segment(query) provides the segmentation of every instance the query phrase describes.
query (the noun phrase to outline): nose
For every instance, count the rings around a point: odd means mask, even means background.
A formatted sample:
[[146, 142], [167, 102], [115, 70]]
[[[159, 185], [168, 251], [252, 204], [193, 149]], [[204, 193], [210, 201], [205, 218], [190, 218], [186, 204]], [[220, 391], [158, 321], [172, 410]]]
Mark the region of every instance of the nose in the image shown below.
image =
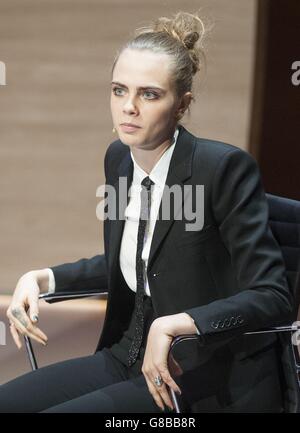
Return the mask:
[[131, 97], [129, 95], [125, 102], [123, 106], [123, 112], [127, 114], [137, 114], [138, 112], [138, 110], [136, 102], [134, 98], [135, 97]]

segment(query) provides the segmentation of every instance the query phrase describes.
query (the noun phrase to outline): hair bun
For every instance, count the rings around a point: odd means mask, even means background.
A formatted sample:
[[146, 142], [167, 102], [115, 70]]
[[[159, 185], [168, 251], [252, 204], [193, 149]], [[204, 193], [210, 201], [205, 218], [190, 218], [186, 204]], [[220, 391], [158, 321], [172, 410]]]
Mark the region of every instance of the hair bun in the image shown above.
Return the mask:
[[205, 72], [206, 62], [204, 44], [207, 34], [210, 29], [207, 20], [200, 17], [200, 10], [193, 13], [179, 11], [170, 18], [166, 17], [160, 17], [141, 27], [135, 30], [134, 38], [125, 45], [123, 49], [128, 48], [143, 50], [149, 50], [158, 53], [162, 53], [171, 56], [173, 61], [172, 78], [174, 80], [177, 93], [181, 95], [191, 90], [192, 86], [193, 77], [198, 71]]
[[189, 50], [196, 50], [195, 43], [199, 41], [197, 50], [201, 50], [202, 46], [202, 41], [206, 32], [206, 28], [203, 21], [197, 13], [191, 13], [180, 11], [175, 13], [172, 18], [161, 17], [154, 21], [149, 25], [137, 29], [136, 34], [137, 35], [148, 32], [153, 32], [166, 33], [184, 45]]
[[194, 32], [189, 32], [183, 39], [182, 41], [184, 45], [185, 45], [187, 49], [193, 49], [196, 42], [199, 40], [200, 36], [198, 32], [196, 31], [192, 31]]

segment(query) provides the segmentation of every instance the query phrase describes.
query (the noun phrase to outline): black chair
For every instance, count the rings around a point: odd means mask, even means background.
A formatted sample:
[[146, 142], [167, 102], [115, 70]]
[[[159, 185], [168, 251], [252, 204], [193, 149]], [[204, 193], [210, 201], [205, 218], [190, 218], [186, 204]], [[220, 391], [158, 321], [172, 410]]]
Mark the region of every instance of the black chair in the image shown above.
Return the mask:
[[[294, 293], [295, 305], [293, 317], [293, 324], [289, 323], [285, 326], [273, 327], [243, 334], [249, 336], [256, 336], [260, 334], [275, 333], [278, 337], [278, 347], [282, 368], [282, 378], [281, 383], [284, 394], [284, 402], [285, 412], [300, 412], [300, 361], [297, 343], [300, 333], [297, 318], [299, 306], [300, 284], [300, 202], [266, 193], [269, 207], [269, 224], [272, 232], [282, 252], [286, 268], [286, 274], [290, 290]], [[212, 369], [208, 368], [210, 360], [206, 349], [201, 346], [200, 336], [194, 335], [180, 335], [173, 339], [168, 356], [168, 364], [171, 375], [181, 389], [182, 393], [179, 397], [174, 391], [170, 390], [176, 413], [197, 413], [197, 400], [200, 400], [201, 386], [194, 386], [201, 383], [206, 380], [206, 373]]]
[[[280, 353], [284, 374], [285, 412], [300, 412], [300, 360], [298, 348], [293, 342], [300, 332], [300, 326], [296, 323], [300, 298], [300, 202], [266, 193], [269, 207], [269, 222], [272, 232], [282, 251], [286, 267], [286, 274], [290, 290], [294, 293], [295, 301], [294, 322], [285, 326], [279, 326], [247, 333], [246, 335], [277, 333], [280, 347]], [[170, 389], [172, 399], [176, 413], [192, 413], [197, 411], [197, 395], [195, 395], [195, 381], [197, 377], [193, 372], [198, 371], [203, 361], [203, 352], [198, 334], [191, 335], [181, 335], [174, 338], [170, 347], [168, 358], [168, 365], [171, 375], [182, 390], [182, 394], [178, 396]], [[68, 300], [103, 295], [108, 293], [100, 290], [96, 292], [65, 293], [53, 294], [41, 294], [40, 298], [49, 303], [53, 303]], [[31, 367], [34, 370], [38, 368], [31, 342], [29, 337], [25, 336], [25, 343]]]

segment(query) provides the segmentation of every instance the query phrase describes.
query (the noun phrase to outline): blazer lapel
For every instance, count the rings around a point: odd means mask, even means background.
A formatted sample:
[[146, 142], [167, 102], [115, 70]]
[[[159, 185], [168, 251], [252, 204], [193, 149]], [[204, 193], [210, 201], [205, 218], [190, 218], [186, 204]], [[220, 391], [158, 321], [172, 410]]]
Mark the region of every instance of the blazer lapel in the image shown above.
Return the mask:
[[[192, 176], [192, 163], [195, 141], [195, 137], [191, 134], [180, 124], [180, 127], [179, 133], [173, 154], [170, 163], [163, 194], [158, 216], [161, 214], [162, 208], [162, 204], [164, 197], [170, 195], [166, 192], [166, 188], [170, 188], [174, 185], [179, 185], [183, 193], [184, 191], [183, 186], [185, 181]], [[158, 217], [155, 226], [148, 259], [148, 271], [150, 270], [154, 259], [163, 240], [174, 222], [174, 218], [182, 209], [185, 196], [182, 193], [182, 198], [181, 202], [176, 202], [174, 199], [174, 208], [170, 210], [170, 219], [164, 220]]]
[[[109, 267], [112, 277], [115, 273], [119, 255], [121, 241], [125, 220], [124, 214], [129, 201], [128, 191], [132, 182], [133, 174], [133, 163], [130, 154], [129, 147], [128, 152], [122, 160], [118, 169], [118, 178], [114, 184], [116, 195], [116, 219], [111, 221], [109, 245]], [[181, 125], [179, 127], [179, 133], [173, 154], [171, 159], [163, 195], [166, 194], [166, 187], [170, 188], [174, 185], [179, 185], [183, 189], [183, 182], [190, 178], [192, 173], [192, 161], [195, 141], [195, 137], [191, 134]], [[184, 196], [181, 201], [170, 213], [170, 219], [166, 220], [158, 219], [156, 222], [151, 245], [148, 262], [148, 270], [149, 270], [161, 243], [167, 234], [174, 222], [174, 218], [178, 212], [183, 208]], [[123, 179], [123, 183], [118, 182], [121, 176]], [[159, 212], [161, 212], [162, 205], [161, 203]]]
[[[113, 275], [116, 269], [120, 248], [121, 241], [125, 220], [125, 210], [129, 202], [129, 198], [128, 194], [129, 188], [132, 182], [133, 174], [133, 164], [129, 151], [121, 162], [118, 169], [118, 177], [113, 186], [116, 192], [116, 219], [110, 221], [111, 226], [110, 230], [109, 249], [110, 250], [108, 266]], [[123, 180], [120, 182], [120, 177]]]

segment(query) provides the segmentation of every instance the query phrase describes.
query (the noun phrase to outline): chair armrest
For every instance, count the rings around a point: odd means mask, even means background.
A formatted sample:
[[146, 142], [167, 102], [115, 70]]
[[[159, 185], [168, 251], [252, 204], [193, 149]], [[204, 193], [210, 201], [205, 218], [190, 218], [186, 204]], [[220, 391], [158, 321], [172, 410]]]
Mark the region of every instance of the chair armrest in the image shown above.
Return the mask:
[[[176, 350], [178, 349], [179, 353], [183, 354], [181, 347], [182, 346], [190, 347], [191, 349], [189, 353], [190, 357], [190, 364], [189, 368], [191, 369], [196, 366], [199, 359], [199, 349], [202, 355], [203, 341], [203, 337], [198, 334], [184, 334], [174, 337], [171, 343], [168, 354], [168, 366], [171, 376], [175, 381], [175, 377], [181, 376], [184, 372], [186, 366], [184, 362], [180, 367], [180, 363], [176, 358]], [[290, 325], [277, 326], [244, 333], [244, 335], [253, 335], [275, 333], [291, 333], [291, 334], [300, 330], [300, 322], [296, 322]], [[300, 367], [297, 361], [296, 366]], [[185, 345], [181, 343], [186, 343]]]
[[58, 302], [60, 302], [68, 300], [84, 298], [97, 296], [101, 296], [101, 297], [108, 294], [108, 292], [99, 290], [100, 291], [89, 291], [91, 292], [85, 291], [77, 292], [75, 293], [71, 291], [69, 292], [62, 292], [50, 294], [47, 293], [39, 295], [39, 299], [43, 299], [44, 300], [48, 303], [50, 304]]
[[[40, 294], [38, 299], [43, 299], [49, 304], [75, 299], [79, 299], [81, 298], [106, 296], [109, 292], [100, 290], [98, 291], [84, 291], [73, 293], [75, 292], [62, 292], [50, 294], [48, 293]], [[30, 338], [28, 336], [24, 336], [25, 346], [31, 367], [32, 371], [38, 369], [38, 367], [34, 352]]]
[[[244, 335], [266, 334], [269, 333], [288, 332], [292, 332], [299, 331], [300, 329], [300, 323], [297, 322], [291, 325], [278, 326], [262, 329], [256, 331], [252, 331], [244, 333]], [[170, 353], [174, 347], [178, 344], [184, 341], [193, 340], [199, 340], [199, 342], [202, 342], [202, 336], [198, 334], [182, 334], [184, 335], [179, 335], [173, 338], [169, 351]]]
[[[170, 388], [171, 397], [176, 413], [189, 412], [191, 406], [191, 402], [187, 400], [187, 396], [194, 394], [194, 385], [199, 379], [198, 375], [201, 375], [201, 369], [209, 364], [211, 355], [209, 346], [205, 349], [203, 343], [203, 336], [196, 334], [185, 334], [174, 337], [170, 346], [167, 360], [169, 373], [184, 393], [182, 396], [177, 396], [174, 391]], [[284, 326], [276, 326], [244, 333], [246, 335], [277, 333], [284, 335], [288, 333], [292, 334], [300, 330], [299, 321], [292, 324]], [[294, 365], [297, 375], [300, 370], [300, 366], [295, 352], [295, 348], [293, 346], [293, 359]]]
[[271, 327], [255, 331], [248, 332], [244, 333], [244, 335], [248, 335], [263, 334], [271, 333], [288, 332], [292, 332], [300, 330], [300, 327], [297, 321], [291, 325], [287, 325]]

